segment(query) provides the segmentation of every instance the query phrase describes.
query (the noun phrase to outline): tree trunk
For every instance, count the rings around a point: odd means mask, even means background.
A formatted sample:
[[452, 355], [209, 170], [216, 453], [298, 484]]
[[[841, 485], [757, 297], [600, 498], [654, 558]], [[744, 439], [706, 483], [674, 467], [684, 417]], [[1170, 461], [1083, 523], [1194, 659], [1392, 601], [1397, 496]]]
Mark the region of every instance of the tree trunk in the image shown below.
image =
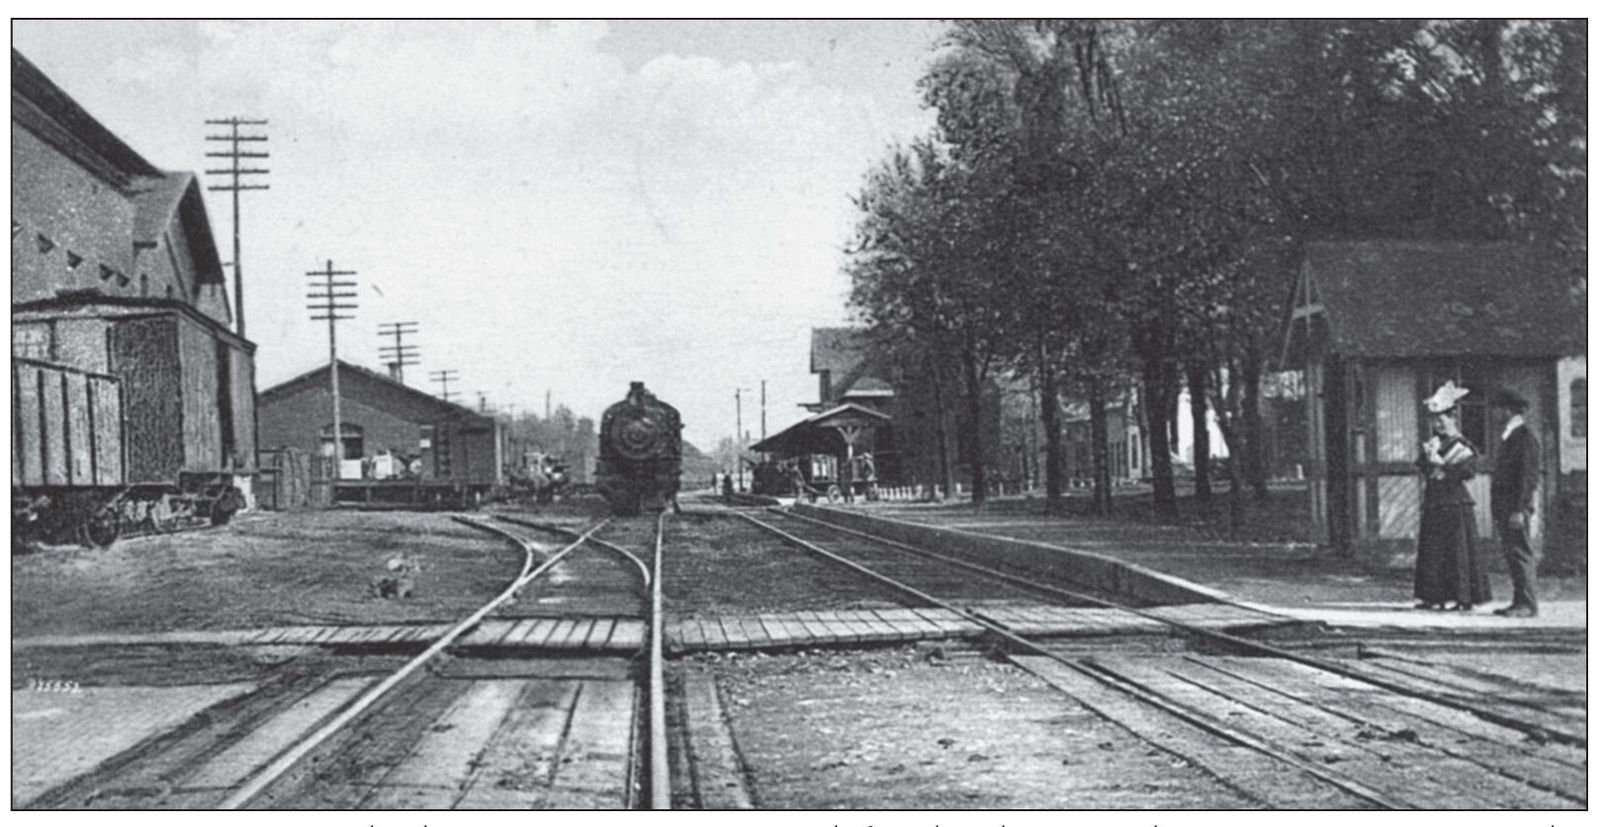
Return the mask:
[[950, 456], [950, 449], [946, 407], [944, 401], [943, 380], [938, 362], [930, 356], [929, 360], [931, 381], [934, 399], [934, 408], [933, 417], [935, 425], [938, 461], [938, 480], [930, 485], [929, 499], [940, 500], [954, 490], [954, 476]]
[[964, 352], [962, 366], [966, 391], [967, 427], [961, 430], [968, 444], [972, 487], [972, 501], [976, 506], [984, 503], [987, 499], [985, 463], [982, 454], [983, 441], [981, 432], [982, 414], [982, 384], [976, 355], [969, 349]]
[[1046, 502], [1045, 513], [1058, 513], [1062, 506], [1062, 455], [1057, 376], [1047, 357], [1045, 345], [1043, 339], [1039, 342], [1037, 351], [1039, 384], [1039, 401], [1046, 448], [1045, 471]]
[[1262, 362], [1254, 338], [1240, 367], [1243, 398], [1241, 403], [1244, 435], [1244, 472], [1256, 499], [1264, 501], [1267, 497], [1268, 456], [1265, 449], [1262, 416], [1261, 382]]
[[1204, 505], [1210, 503], [1212, 494], [1210, 471], [1210, 434], [1207, 421], [1207, 368], [1199, 359], [1191, 359], [1186, 364], [1186, 379], [1189, 396], [1190, 415], [1192, 422], [1192, 460], [1194, 468], [1194, 494], [1197, 502]]
[[1090, 421], [1090, 439], [1092, 444], [1093, 512], [1103, 517], [1112, 514], [1112, 498], [1110, 468], [1108, 422], [1106, 414], [1105, 388], [1101, 379], [1093, 374], [1088, 382], [1088, 401]]
[[1169, 417], [1173, 406], [1167, 395], [1169, 386], [1166, 367], [1161, 360], [1147, 357], [1142, 360], [1142, 404], [1147, 422], [1153, 481], [1153, 505], [1158, 516], [1168, 518], [1175, 517], [1177, 512], [1169, 434]]
[[1244, 527], [1245, 522], [1245, 508], [1243, 490], [1243, 475], [1240, 462], [1232, 461], [1228, 464], [1228, 473], [1230, 485], [1229, 496], [1230, 525], [1236, 529]]

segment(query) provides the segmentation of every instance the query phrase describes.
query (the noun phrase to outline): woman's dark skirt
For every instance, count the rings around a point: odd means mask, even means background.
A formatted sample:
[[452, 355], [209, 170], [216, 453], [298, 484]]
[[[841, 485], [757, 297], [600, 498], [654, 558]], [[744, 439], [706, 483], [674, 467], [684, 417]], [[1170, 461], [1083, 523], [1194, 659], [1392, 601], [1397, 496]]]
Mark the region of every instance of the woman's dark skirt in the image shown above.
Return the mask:
[[1415, 597], [1421, 601], [1432, 604], [1454, 603], [1463, 604], [1485, 604], [1492, 598], [1486, 562], [1481, 556], [1477, 547], [1473, 504], [1464, 504], [1425, 508], [1421, 521], [1415, 579]]

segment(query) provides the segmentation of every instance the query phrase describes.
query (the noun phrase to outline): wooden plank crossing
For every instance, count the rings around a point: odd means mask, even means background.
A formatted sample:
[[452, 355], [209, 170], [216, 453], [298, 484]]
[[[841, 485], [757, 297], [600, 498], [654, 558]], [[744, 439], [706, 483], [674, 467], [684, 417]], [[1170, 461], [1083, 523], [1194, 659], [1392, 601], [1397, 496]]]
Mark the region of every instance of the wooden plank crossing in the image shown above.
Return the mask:
[[[848, 609], [668, 617], [665, 632], [666, 645], [674, 652], [738, 649], [778, 649], [810, 646], [900, 642], [979, 636], [984, 628], [967, 615], [947, 609], [926, 607]], [[427, 645], [449, 631], [446, 624], [379, 624], [371, 625], [309, 625], [236, 630], [205, 630], [176, 633], [125, 634], [13, 640], [14, 647], [183, 643], [256, 646], [411, 647]], [[649, 625], [638, 616], [566, 616], [485, 619], [456, 642], [463, 647], [486, 649], [636, 652], [645, 644]], [[1024, 634], [1063, 638], [1131, 634], [1164, 634], [1170, 629], [1159, 621], [1120, 610], [1047, 606], [986, 604], [980, 614]], [[1198, 604], [1150, 610], [1178, 621], [1220, 630], [1252, 628], [1298, 621], [1228, 604]], [[1453, 688], [1480, 688], [1473, 680], [1458, 674], [1431, 676]], [[1423, 682], [1420, 676], [1383, 670], [1400, 680]], [[1571, 713], [1566, 708], [1551, 713], [1552, 718]]]
[[[713, 617], [681, 617], [669, 620], [666, 632], [667, 644], [673, 652], [736, 649], [789, 648], [819, 645], [844, 645], [974, 636], [981, 633], [982, 626], [962, 614], [941, 608], [877, 608], [749, 614], [725, 614]], [[979, 614], [1024, 634], [1062, 637], [1165, 633], [1171, 628], [1159, 620], [1113, 609], [1018, 605], [985, 605]], [[1158, 608], [1155, 613], [1180, 622], [1221, 630], [1261, 627], [1295, 622], [1288, 618], [1225, 604], [1199, 604]]]

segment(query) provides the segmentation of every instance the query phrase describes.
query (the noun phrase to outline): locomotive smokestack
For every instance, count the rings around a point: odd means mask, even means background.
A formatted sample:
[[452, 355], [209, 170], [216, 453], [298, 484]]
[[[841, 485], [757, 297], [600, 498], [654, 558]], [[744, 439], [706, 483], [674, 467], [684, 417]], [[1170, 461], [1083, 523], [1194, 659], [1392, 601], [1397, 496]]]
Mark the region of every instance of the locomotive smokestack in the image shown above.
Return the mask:
[[632, 381], [630, 384], [630, 393], [640, 392], [644, 390], [644, 382], [640, 381]]

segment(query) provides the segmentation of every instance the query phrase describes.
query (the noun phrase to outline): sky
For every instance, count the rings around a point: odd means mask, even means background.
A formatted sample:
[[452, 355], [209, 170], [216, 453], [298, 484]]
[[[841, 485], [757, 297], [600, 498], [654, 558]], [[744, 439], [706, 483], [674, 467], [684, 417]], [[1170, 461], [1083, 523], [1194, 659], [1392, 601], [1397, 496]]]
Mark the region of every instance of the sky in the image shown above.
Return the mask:
[[[415, 320], [421, 364], [406, 369], [407, 384], [437, 393], [428, 373], [453, 368], [460, 401], [543, 415], [545, 396], [595, 419], [637, 379], [681, 411], [687, 439], [708, 451], [735, 430], [737, 388], [748, 434], [760, 438], [760, 384], [766, 381], [769, 435], [805, 416], [798, 404], [816, 401], [817, 383], [808, 370], [810, 328], [849, 323], [843, 250], [855, 217], [850, 198], [891, 147], [929, 131], [933, 115], [921, 106], [916, 86], [943, 28], [938, 22], [899, 21], [222, 22], [188, 21], [13, 21], [13, 46], [151, 163], [168, 170], [207, 169], [206, 118], [266, 118], [267, 191], [244, 193], [241, 213], [246, 334], [257, 344], [258, 391], [327, 362], [327, 325], [308, 318], [305, 274], [326, 264], [357, 272], [359, 309], [338, 327], [340, 358], [381, 370], [379, 324]], [[223, 260], [231, 258], [231, 207], [224, 193], [206, 193], [207, 207]]]

